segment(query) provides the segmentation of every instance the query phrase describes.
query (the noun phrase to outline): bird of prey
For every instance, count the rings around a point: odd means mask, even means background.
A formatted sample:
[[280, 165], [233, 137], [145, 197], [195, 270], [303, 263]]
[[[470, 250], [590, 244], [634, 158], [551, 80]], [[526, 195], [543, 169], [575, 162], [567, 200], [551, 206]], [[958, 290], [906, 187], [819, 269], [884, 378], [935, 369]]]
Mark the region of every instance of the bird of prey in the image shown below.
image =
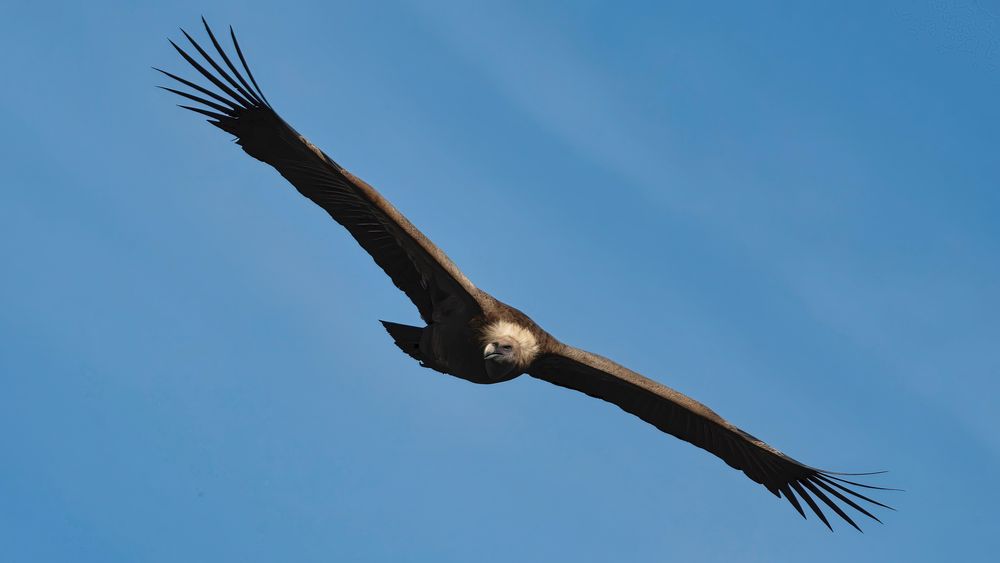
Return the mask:
[[836, 473], [806, 466], [727, 421], [702, 403], [596, 354], [564, 344], [537, 325], [528, 316], [476, 287], [459, 268], [374, 188], [343, 168], [279, 117], [262, 92], [230, 27], [231, 42], [242, 71], [237, 68], [203, 18], [204, 29], [218, 57], [211, 55], [186, 32], [181, 30], [202, 62], [170, 40], [171, 45], [210, 85], [203, 86], [167, 71], [155, 69], [190, 90], [161, 87], [196, 104], [179, 106], [208, 117], [209, 123], [235, 136], [235, 141], [248, 155], [273, 167], [304, 196], [322, 208], [354, 237], [398, 288], [413, 302], [426, 326], [420, 327], [382, 321], [397, 347], [425, 367], [479, 384], [502, 383], [524, 374], [610, 402], [663, 431], [710, 452], [780, 498], [784, 497], [805, 518], [801, 500], [832, 530], [820, 502], [860, 532], [848, 509], [879, 521], [862, 503], [891, 508], [861, 493], [859, 488], [889, 490], [844, 479], [852, 474]]

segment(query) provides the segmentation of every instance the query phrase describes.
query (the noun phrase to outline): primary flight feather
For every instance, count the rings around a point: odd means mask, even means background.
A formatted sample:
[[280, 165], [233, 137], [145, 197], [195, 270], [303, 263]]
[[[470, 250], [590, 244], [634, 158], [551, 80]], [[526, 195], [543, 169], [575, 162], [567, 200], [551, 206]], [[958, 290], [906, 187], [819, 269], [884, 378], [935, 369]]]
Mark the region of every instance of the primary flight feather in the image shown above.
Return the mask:
[[371, 186], [348, 172], [283, 121], [270, 105], [249, 68], [231, 27], [230, 36], [239, 66], [235, 65], [203, 18], [205, 29], [219, 59], [214, 58], [188, 34], [181, 30], [203, 63], [171, 41], [178, 53], [215, 88], [207, 87], [160, 69], [155, 69], [191, 90], [162, 87], [196, 104], [180, 106], [208, 117], [210, 123], [236, 137], [236, 142], [251, 156], [276, 168], [299, 192], [322, 208], [349, 232], [416, 307], [426, 327], [381, 322], [398, 347], [425, 367], [484, 385], [508, 380], [526, 374], [612, 403], [669, 434], [707, 450], [790, 504], [805, 518], [802, 502], [829, 528], [830, 524], [817, 500], [858, 530], [848, 508], [878, 521], [861, 503], [890, 508], [862, 493], [857, 488], [887, 490], [845, 479], [843, 474], [817, 469], [799, 462], [735, 426], [699, 402], [598, 355], [561, 343], [525, 315], [474, 286], [450, 259]]

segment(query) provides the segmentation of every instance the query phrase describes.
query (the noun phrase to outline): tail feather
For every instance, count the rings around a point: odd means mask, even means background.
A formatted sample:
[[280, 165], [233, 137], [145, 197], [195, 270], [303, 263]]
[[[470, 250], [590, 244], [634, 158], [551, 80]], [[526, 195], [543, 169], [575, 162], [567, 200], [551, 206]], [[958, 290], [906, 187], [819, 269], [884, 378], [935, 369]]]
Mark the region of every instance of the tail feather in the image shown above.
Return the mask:
[[417, 327], [385, 321], [380, 321], [395, 343], [402, 351], [420, 362], [424, 362], [425, 360], [420, 351], [420, 343], [422, 335], [424, 329]]

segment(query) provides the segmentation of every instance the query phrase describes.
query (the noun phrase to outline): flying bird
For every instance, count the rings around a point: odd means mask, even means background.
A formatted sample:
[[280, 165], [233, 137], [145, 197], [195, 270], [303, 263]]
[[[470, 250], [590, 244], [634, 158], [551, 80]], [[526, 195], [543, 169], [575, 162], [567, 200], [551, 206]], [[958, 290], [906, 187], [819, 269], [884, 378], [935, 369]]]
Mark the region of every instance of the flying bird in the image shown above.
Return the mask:
[[425, 367], [479, 384], [500, 383], [524, 374], [610, 402], [661, 430], [712, 453], [778, 497], [786, 499], [805, 519], [804, 503], [828, 528], [832, 529], [820, 503], [860, 531], [848, 511], [852, 510], [880, 522], [862, 503], [892, 509], [862, 493], [858, 489], [892, 490], [844, 478], [872, 473], [837, 473], [818, 469], [799, 462], [725, 420], [702, 403], [601, 356], [563, 343], [538, 326], [530, 317], [476, 287], [447, 256], [371, 186], [343, 168], [284, 121], [271, 106], [251, 72], [231, 26], [229, 33], [241, 73], [202, 17], [204, 27], [217, 56], [210, 54], [185, 31], [181, 30], [201, 61], [170, 40], [172, 47], [211, 85], [205, 86], [166, 71], [155, 69], [189, 90], [160, 86], [198, 105], [179, 106], [208, 117], [211, 124], [235, 136], [235, 142], [252, 157], [273, 167], [304, 196], [319, 206], [348, 231], [401, 291], [414, 303], [426, 327], [381, 321], [397, 347]]

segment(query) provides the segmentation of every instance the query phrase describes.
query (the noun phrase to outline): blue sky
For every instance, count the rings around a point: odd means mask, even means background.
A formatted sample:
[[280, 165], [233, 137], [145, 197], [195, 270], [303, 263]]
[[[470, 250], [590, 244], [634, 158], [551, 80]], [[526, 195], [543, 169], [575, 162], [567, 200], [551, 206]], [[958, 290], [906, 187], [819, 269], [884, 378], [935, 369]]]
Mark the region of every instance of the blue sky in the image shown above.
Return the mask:
[[[56, 6], [17, 1], [1, 20], [3, 201], [0, 211], [0, 449], [0, 547], [4, 561], [883, 561], [991, 560], [998, 549], [1000, 314], [1000, 5], [985, 2], [815, 3], [452, 3], [174, 3], [157, 7], [111, 2]], [[897, 508], [859, 534], [841, 524], [833, 535], [707, 453], [673, 439], [604, 403], [525, 377], [500, 386], [477, 386], [420, 368], [395, 348], [376, 320], [416, 322], [416, 311], [340, 227], [213, 128], [176, 107], [150, 65], [190, 74], [165, 40], [196, 29], [201, 13], [219, 28], [235, 25], [260, 85], [285, 119], [350, 170], [376, 186], [451, 256], [477, 285], [525, 311], [562, 340], [598, 352], [704, 401], [727, 418], [807, 463], [835, 470], [892, 470], [872, 482], [907, 489], [882, 496]]]

